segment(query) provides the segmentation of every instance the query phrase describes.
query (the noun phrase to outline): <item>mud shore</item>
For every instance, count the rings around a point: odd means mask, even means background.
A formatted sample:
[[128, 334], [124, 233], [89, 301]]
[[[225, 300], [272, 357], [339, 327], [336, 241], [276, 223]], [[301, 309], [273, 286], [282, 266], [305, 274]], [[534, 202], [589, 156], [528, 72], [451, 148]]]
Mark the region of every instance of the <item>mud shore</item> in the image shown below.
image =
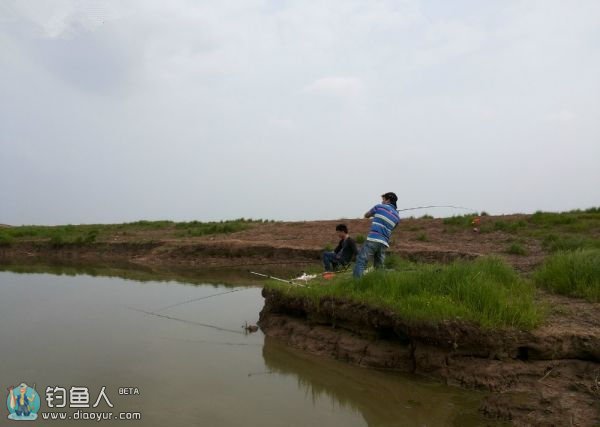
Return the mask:
[[450, 385], [491, 392], [482, 404], [481, 411], [492, 418], [510, 420], [517, 426], [600, 426], [600, 315], [596, 305], [582, 301], [548, 295], [543, 296], [562, 314], [552, 314], [543, 326], [529, 332], [515, 330], [487, 331], [466, 323], [448, 322], [434, 325], [407, 323], [391, 312], [347, 301], [323, 298], [319, 303], [286, 295], [283, 291], [264, 289], [265, 305], [260, 314], [259, 325], [265, 334], [298, 349], [365, 367], [408, 372], [434, 378]]

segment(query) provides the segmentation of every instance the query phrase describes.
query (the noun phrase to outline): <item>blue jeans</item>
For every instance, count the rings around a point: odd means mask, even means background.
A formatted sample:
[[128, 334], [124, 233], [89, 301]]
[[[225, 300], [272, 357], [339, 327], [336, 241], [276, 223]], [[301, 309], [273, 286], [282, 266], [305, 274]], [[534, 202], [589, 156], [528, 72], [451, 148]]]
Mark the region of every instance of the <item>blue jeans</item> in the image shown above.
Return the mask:
[[369, 258], [373, 256], [374, 262], [374, 268], [381, 268], [384, 266], [386, 246], [382, 243], [370, 241], [366, 241], [363, 245], [357, 257], [356, 263], [353, 272], [353, 276], [356, 278], [360, 278], [363, 274], [367, 266]]
[[341, 259], [337, 258], [337, 256], [335, 252], [326, 251], [328, 252], [324, 252], [322, 258], [325, 271], [333, 271], [339, 266], [337, 265], [342, 265]]

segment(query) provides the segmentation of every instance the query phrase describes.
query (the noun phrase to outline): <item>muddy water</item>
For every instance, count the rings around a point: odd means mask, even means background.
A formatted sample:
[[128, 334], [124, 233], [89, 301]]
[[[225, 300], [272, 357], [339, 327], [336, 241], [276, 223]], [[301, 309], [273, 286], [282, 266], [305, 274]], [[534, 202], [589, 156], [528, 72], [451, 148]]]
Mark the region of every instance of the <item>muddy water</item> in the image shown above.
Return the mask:
[[[263, 301], [258, 287], [229, 287], [214, 285], [191, 285], [177, 282], [149, 281], [142, 282], [115, 277], [70, 276], [46, 274], [18, 274], [4, 270], [0, 275], [0, 389], [21, 383], [34, 384], [41, 397], [40, 417], [43, 412], [81, 418], [70, 425], [88, 425], [107, 423], [86, 420], [96, 416], [90, 413], [111, 412], [111, 416], [142, 417], [141, 421], [127, 421], [131, 424], [147, 426], [311, 426], [319, 425], [369, 426], [475, 426], [487, 423], [476, 412], [482, 395], [430, 383], [413, 377], [357, 368], [335, 361], [319, 359], [284, 347], [260, 334], [244, 334], [242, 323], [256, 323]], [[88, 387], [90, 408], [68, 408], [70, 387]], [[50, 408], [46, 400], [48, 386], [65, 388], [67, 396], [65, 408]], [[112, 408], [103, 399], [93, 408], [103, 386]], [[4, 420], [8, 413], [2, 403], [0, 417]], [[123, 388], [138, 395], [119, 394]], [[55, 426], [66, 422], [41, 422]], [[218, 296], [198, 299], [223, 292], [229, 292]]]

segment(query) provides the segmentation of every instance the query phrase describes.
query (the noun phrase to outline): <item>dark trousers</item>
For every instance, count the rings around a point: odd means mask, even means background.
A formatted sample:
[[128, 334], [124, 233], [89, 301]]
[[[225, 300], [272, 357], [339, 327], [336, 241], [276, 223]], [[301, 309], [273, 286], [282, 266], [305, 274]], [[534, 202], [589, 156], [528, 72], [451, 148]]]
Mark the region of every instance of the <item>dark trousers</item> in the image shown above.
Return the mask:
[[334, 271], [339, 267], [344, 265], [344, 263], [338, 258], [336, 253], [334, 252], [326, 251], [328, 252], [324, 252], [322, 258], [325, 271]]

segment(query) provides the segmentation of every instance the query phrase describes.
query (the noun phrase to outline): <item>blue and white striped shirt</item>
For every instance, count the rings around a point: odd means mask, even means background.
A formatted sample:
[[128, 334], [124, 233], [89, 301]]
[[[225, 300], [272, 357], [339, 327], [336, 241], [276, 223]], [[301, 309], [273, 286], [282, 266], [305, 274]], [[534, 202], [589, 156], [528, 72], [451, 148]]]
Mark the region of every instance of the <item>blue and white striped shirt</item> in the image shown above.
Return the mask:
[[390, 204], [377, 204], [368, 212], [373, 219], [372, 220], [371, 228], [368, 235], [367, 240], [384, 244], [387, 247], [389, 247], [389, 240], [394, 229], [400, 221], [400, 218], [394, 206]]

